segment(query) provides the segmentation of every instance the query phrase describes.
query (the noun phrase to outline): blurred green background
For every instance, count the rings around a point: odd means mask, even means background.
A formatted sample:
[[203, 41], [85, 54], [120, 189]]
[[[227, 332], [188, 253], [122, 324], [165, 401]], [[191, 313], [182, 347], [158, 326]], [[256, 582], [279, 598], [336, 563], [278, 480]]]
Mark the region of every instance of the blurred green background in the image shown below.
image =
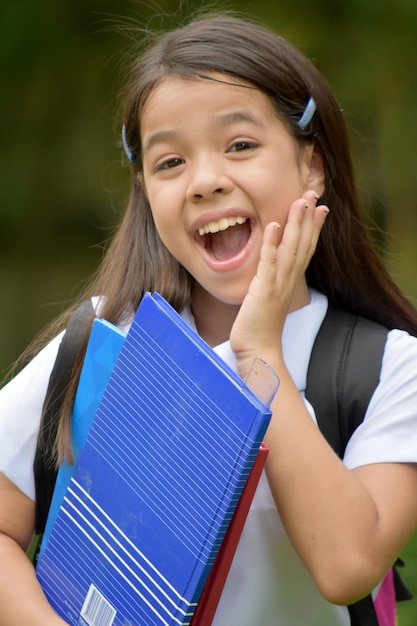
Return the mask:
[[[119, 140], [118, 97], [123, 56], [131, 44], [122, 26], [131, 23], [160, 25], [163, 12], [183, 14], [204, 2], [159, 0], [158, 4], [125, 0], [2, 0], [0, 7], [0, 294], [0, 372], [4, 370], [40, 329], [68, 305], [100, 261], [103, 246], [119, 219], [128, 194], [129, 172], [123, 164]], [[412, 300], [417, 299], [417, 212], [415, 206], [417, 195], [417, 2], [413, 0], [249, 0], [222, 2], [219, 7], [237, 9], [260, 18], [302, 50], [326, 76], [343, 109], [350, 131], [358, 183], [366, 217], [383, 231], [375, 233], [388, 269]], [[409, 580], [417, 593], [417, 547], [412, 544], [406, 553]], [[416, 626], [417, 602], [400, 607], [401, 625]]]

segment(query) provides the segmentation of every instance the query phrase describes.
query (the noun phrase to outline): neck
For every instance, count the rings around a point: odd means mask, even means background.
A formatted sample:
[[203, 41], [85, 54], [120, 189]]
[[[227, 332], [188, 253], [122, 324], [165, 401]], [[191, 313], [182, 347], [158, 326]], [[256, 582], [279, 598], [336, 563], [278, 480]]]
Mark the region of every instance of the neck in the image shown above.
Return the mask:
[[195, 285], [193, 295], [191, 299], [191, 306], [198, 333], [209, 345], [213, 347], [222, 343], [228, 340], [234, 322], [241, 305], [233, 305], [225, 303], [217, 299], [197, 285]]
[[297, 288], [294, 293], [288, 312], [290, 313], [306, 306], [310, 303], [310, 294], [306, 280], [304, 274], [298, 284]]
[[[203, 289], [199, 284], [195, 283], [193, 289], [193, 294], [191, 300], [191, 307], [197, 330], [200, 336], [212, 347], [219, 345], [229, 339], [232, 327], [241, 306], [226, 303], [219, 300]], [[307, 284], [304, 275], [300, 280], [293, 296], [288, 312], [288, 314], [309, 304], [310, 300], [310, 296]]]

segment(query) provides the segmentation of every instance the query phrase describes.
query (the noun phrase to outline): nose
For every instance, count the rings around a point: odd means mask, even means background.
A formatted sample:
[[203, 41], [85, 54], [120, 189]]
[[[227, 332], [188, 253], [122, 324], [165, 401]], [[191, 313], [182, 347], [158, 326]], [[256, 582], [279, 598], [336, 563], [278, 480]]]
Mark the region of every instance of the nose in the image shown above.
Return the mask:
[[194, 202], [212, 198], [215, 195], [228, 193], [233, 189], [233, 184], [225, 169], [225, 165], [217, 155], [206, 155], [195, 160], [189, 171], [190, 176], [187, 188], [187, 199]]

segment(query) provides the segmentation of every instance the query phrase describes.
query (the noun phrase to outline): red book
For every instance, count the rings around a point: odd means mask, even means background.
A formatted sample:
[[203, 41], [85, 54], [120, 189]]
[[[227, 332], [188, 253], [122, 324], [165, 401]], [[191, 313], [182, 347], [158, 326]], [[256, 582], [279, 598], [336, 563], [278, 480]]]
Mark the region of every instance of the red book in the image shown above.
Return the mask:
[[249, 511], [261, 474], [265, 465], [269, 449], [266, 444], [262, 443], [255, 461], [233, 516], [205, 585], [195, 612], [191, 622], [191, 626], [211, 626], [227, 576]]

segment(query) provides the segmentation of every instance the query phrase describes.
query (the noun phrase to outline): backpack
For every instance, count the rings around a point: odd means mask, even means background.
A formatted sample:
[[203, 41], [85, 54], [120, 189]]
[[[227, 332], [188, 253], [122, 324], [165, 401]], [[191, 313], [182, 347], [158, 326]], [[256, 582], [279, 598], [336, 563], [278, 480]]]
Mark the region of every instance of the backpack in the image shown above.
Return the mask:
[[[340, 310], [330, 304], [314, 344], [307, 373], [306, 398], [314, 407], [320, 431], [341, 459], [350, 437], [363, 420], [371, 397], [379, 381], [383, 353], [388, 330], [382, 326], [365, 318]], [[84, 302], [70, 318], [51, 373], [44, 406], [43, 425], [39, 436], [34, 465], [36, 497], [36, 532], [40, 537], [45, 527], [57, 473], [56, 467], [46, 461], [57, 432], [61, 406], [71, 374], [73, 364], [81, 344], [86, 327], [93, 313], [92, 302]], [[373, 601], [370, 595], [348, 607], [352, 626], [378, 626], [378, 620]], [[404, 584], [396, 569], [403, 564], [399, 558], [393, 569], [396, 597], [397, 601], [414, 597]]]

